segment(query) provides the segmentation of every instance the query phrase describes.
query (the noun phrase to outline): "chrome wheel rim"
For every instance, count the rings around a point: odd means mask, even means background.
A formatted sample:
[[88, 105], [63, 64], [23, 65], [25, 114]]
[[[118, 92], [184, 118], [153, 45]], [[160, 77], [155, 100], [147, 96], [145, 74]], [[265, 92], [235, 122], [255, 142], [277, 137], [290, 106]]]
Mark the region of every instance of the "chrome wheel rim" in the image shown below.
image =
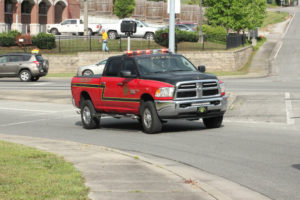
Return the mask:
[[116, 37], [114, 32], [110, 32], [109, 35], [110, 40], [111, 39], [115, 39], [115, 37]]
[[29, 73], [25, 71], [21, 73], [21, 79], [25, 81], [29, 80]]
[[92, 119], [90, 110], [88, 106], [85, 106], [83, 109], [83, 120], [85, 124], [90, 124], [91, 120]]
[[147, 108], [146, 108], [143, 115], [143, 121], [146, 128], [150, 128], [152, 124], [152, 116], [150, 110]]
[[148, 40], [153, 40], [154, 39], [153, 34], [148, 34], [147, 37]]

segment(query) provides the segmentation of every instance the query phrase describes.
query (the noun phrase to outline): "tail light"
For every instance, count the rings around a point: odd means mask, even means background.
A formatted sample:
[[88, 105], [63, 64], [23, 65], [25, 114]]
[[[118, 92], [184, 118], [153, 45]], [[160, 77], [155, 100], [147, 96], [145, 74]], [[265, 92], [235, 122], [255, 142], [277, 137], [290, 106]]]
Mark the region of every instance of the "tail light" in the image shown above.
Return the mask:
[[97, 25], [96, 27], [98, 30], [99, 26], [99, 25]]
[[225, 85], [223, 81], [219, 80], [219, 83], [221, 92], [221, 96], [225, 96], [226, 92], [225, 89]]
[[33, 61], [33, 64], [34, 62], [37, 66], [38, 68], [40, 64], [38, 61]]

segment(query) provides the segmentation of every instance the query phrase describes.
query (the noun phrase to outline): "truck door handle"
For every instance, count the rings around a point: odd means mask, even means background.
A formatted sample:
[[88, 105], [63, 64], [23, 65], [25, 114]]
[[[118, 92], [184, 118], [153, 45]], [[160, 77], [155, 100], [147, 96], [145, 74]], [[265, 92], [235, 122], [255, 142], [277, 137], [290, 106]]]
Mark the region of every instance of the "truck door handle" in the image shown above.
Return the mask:
[[125, 83], [122, 82], [118, 83], [118, 86], [123, 86], [124, 84]]

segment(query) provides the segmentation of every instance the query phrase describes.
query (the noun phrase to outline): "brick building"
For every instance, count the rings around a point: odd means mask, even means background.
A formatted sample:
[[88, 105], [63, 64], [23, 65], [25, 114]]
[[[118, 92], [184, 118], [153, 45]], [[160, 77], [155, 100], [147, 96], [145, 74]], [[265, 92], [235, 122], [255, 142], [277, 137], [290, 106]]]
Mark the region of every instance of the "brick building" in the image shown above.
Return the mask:
[[36, 34], [40, 32], [46, 32], [46, 25], [49, 24], [59, 23], [63, 20], [69, 18], [80, 18], [80, 0], [0, 0], [0, 32], [7, 31], [12, 29], [17, 30], [23, 33], [27, 33]]

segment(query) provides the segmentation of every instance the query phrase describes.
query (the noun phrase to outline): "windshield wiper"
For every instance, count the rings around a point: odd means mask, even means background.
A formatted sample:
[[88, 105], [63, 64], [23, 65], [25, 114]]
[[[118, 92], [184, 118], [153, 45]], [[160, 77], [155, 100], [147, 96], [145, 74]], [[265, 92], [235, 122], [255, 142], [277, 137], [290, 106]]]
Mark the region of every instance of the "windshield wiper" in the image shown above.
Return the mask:
[[154, 72], [150, 72], [153, 73], [164, 73], [168, 71], [156, 71]]
[[172, 70], [168, 72], [173, 72], [186, 71], [192, 71], [190, 70]]

